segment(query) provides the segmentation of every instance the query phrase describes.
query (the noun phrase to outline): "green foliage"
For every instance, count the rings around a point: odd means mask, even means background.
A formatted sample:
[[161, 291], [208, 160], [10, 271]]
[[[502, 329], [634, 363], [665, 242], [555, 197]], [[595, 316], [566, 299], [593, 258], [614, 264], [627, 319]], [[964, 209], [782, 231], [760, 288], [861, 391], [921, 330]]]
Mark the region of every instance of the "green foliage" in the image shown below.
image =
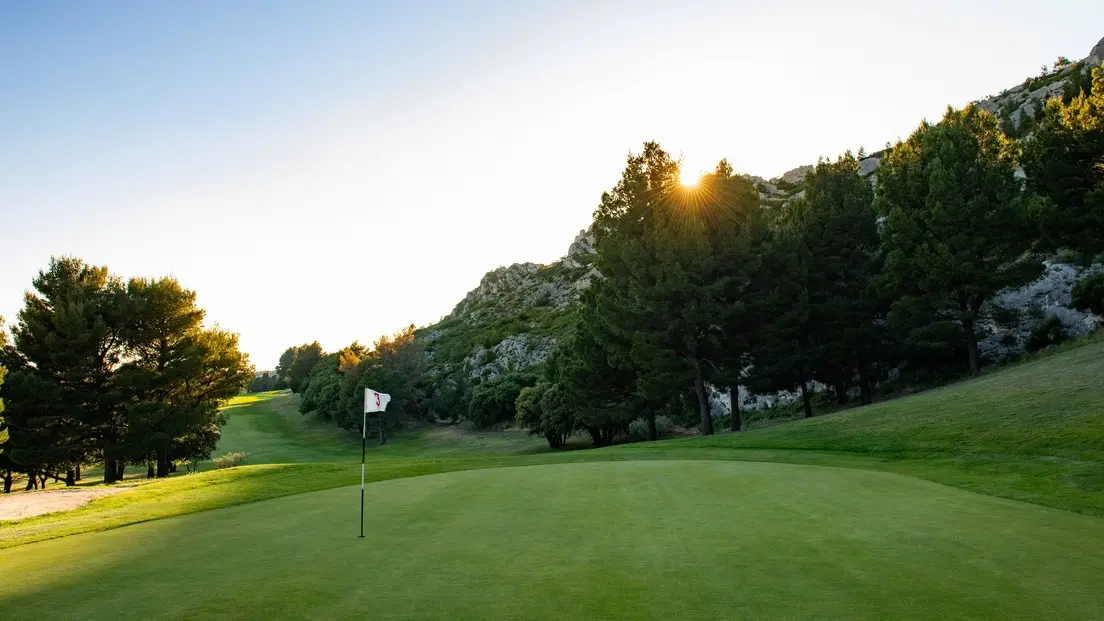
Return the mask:
[[881, 232], [886, 255], [882, 284], [894, 300], [890, 323], [914, 340], [924, 340], [924, 331], [939, 326], [959, 325], [971, 372], [978, 373], [981, 364], [975, 327], [981, 307], [995, 292], [1028, 282], [1041, 272], [1041, 263], [1030, 253], [1037, 238], [1036, 202], [1024, 192], [1014, 173], [1014, 148], [998, 130], [995, 117], [973, 107], [960, 111], [949, 108], [941, 124], [924, 124], [881, 162], [875, 208], [885, 219]]
[[[659, 404], [670, 400], [691, 388], [697, 399], [702, 433], [714, 432], [705, 386], [713, 370], [729, 361], [729, 351], [718, 347], [726, 323], [739, 308], [729, 296], [747, 290], [750, 235], [759, 199], [752, 185], [722, 161], [692, 189], [678, 183], [678, 164], [655, 143], [646, 143], [640, 155], [630, 155], [620, 182], [604, 195], [595, 215], [596, 266], [603, 277], [600, 294], [584, 300], [593, 307], [594, 315], [580, 339], [591, 341], [596, 351], [579, 358], [586, 361], [605, 356], [609, 362], [596, 364], [615, 366], [640, 378], [636, 390], [646, 400]], [[600, 434], [595, 442], [613, 440]]]
[[[643, 418], [637, 418], [630, 423], [628, 430], [629, 436], [636, 441], [646, 441], [650, 439], [651, 432], [649, 428], [649, 421]], [[667, 415], [657, 415], [654, 422], [656, 439], [663, 439], [670, 436], [675, 428], [673, 421]]]
[[75, 482], [74, 470], [89, 461], [103, 461], [105, 482], [121, 479], [125, 466], [156, 460], [158, 476], [166, 477], [176, 461], [203, 458], [215, 447], [224, 418], [218, 411], [222, 403], [243, 389], [254, 374], [247, 357], [238, 350], [237, 335], [218, 329], [202, 329], [203, 311], [195, 306], [195, 293], [181, 287], [174, 279], [132, 279], [125, 284], [102, 267], [89, 266], [76, 258], [56, 258], [34, 281], [14, 330], [14, 345], [4, 349], [4, 360], [12, 368], [5, 419], [8, 435], [6, 455], [23, 471], [44, 475], [65, 472], [68, 485]]
[[316, 412], [318, 416], [328, 420], [334, 420], [340, 417], [340, 389], [342, 377], [338, 367], [337, 354], [328, 354], [323, 356], [313, 367], [302, 393], [300, 404], [300, 412], [305, 413]]
[[873, 193], [870, 183], [859, 175], [859, 162], [849, 151], [834, 162], [821, 161], [806, 178], [806, 195], [781, 216], [778, 233], [763, 252], [764, 260], [756, 301], [760, 325], [755, 383], [762, 389], [801, 389], [806, 416], [812, 416], [812, 406], [806, 386], [812, 378], [833, 387], [843, 401], [854, 378], [858, 378], [864, 402], [870, 402], [876, 362], [881, 358], [884, 337], [878, 320], [885, 315], [884, 302], [872, 282], [881, 270], [882, 256], [872, 203]]
[[1049, 200], [1049, 209], [1045, 211], [1042, 222], [1045, 241], [1053, 248], [1068, 248], [1081, 252], [1084, 258], [1090, 258], [1104, 251], [1104, 68], [1093, 68], [1091, 92], [1083, 92], [1066, 102], [1055, 99], [1048, 102], [1042, 122], [1032, 139], [1024, 145], [1023, 166], [1031, 187]]
[[562, 448], [575, 430], [576, 424], [572, 409], [565, 403], [563, 388], [543, 380], [535, 385], [521, 390], [516, 401], [516, 419], [518, 426], [529, 430], [531, 434], [543, 436], [551, 449]]
[[1009, 308], [993, 305], [989, 312], [989, 316], [996, 324], [1007, 329], [1013, 328], [1019, 325], [1022, 317], [1022, 312], [1015, 308]]
[[535, 384], [537, 378], [532, 374], [520, 372], [510, 372], [482, 382], [471, 390], [468, 407], [468, 418], [478, 427], [489, 427], [502, 423], [515, 421], [517, 417], [517, 402], [522, 390]]
[[1050, 317], [1041, 324], [1032, 330], [1026, 342], [1026, 348], [1027, 352], [1032, 353], [1060, 344], [1066, 341], [1070, 338], [1063, 327], [1061, 321], [1056, 317]]
[[[410, 326], [391, 335], [379, 337], [370, 350], [356, 342], [338, 352], [322, 355], [313, 367], [300, 400], [299, 409], [303, 414], [314, 413], [320, 419], [333, 422], [342, 427], [359, 431], [363, 421], [363, 396], [366, 388], [382, 391], [392, 395], [387, 413], [375, 414], [369, 422], [369, 429], [378, 429], [380, 421], [386, 426], [393, 426], [402, 415], [423, 417], [430, 413], [430, 402], [425, 384], [426, 353], [415, 339], [415, 328]], [[296, 360], [301, 359], [304, 346]]]
[[[289, 366], [285, 367], [278, 366], [278, 370], [293, 392], [300, 393], [307, 389], [314, 366], [321, 360], [324, 355], [323, 349], [318, 342], [314, 342], [290, 349], [281, 356], [281, 366], [285, 361], [285, 355], [292, 358]], [[279, 369], [287, 368], [286, 374]]]
[[212, 459], [212, 465], [218, 470], [236, 467], [244, 464], [248, 455], [243, 452], [236, 452], [234, 453], [229, 453]]
[[1104, 272], [1100, 272], [1082, 279], [1072, 288], [1072, 302], [1074, 307], [1083, 310], [1090, 311], [1098, 315], [1104, 315]]
[[[7, 424], [2, 416], [4, 411], [4, 401], [2, 397], [2, 391], [0, 391], [0, 478], [3, 482], [3, 493], [9, 493], [12, 485], [15, 466], [9, 455]], [[7, 334], [4, 327], [4, 319], [0, 316], [0, 352], [7, 347]], [[2, 388], [7, 369], [0, 364], [0, 388]]]
[[265, 371], [259, 375], [256, 374], [246, 390], [250, 393], [265, 392], [275, 390], [282, 390], [286, 386], [277, 378], [279, 377], [267, 371]]

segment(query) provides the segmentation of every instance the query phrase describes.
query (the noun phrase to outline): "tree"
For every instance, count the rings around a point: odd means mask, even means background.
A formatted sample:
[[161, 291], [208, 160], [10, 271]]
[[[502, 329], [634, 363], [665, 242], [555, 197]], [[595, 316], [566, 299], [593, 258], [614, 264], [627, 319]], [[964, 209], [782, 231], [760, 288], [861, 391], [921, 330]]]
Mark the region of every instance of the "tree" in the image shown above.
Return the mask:
[[806, 195], [790, 207], [787, 224], [804, 250], [797, 255], [808, 263], [803, 269], [807, 282], [810, 362], [817, 380], [834, 387], [839, 402], [844, 403], [853, 377], [858, 377], [863, 403], [871, 403], [873, 367], [881, 339], [877, 322], [882, 316], [882, 303], [873, 282], [881, 270], [881, 250], [873, 204], [874, 192], [869, 180], [860, 176], [858, 160], [848, 152], [834, 162], [821, 161], [806, 179]]
[[1057, 99], [1048, 101], [1042, 121], [1031, 139], [1024, 143], [1023, 166], [1030, 188], [1049, 199], [1052, 207], [1043, 219], [1043, 233], [1051, 247], [1064, 247], [1080, 252], [1084, 263], [1089, 263], [1104, 250], [1104, 69], [1095, 67], [1092, 71], [1092, 86], [1089, 92], [1082, 92], [1067, 103]]
[[[4, 406], [2, 395], [0, 395], [0, 478], [3, 482], [3, 493], [10, 493], [12, 485], [15, 464], [11, 460], [8, 454], [7, 442], [8, 438], [7, 425], [3, 418]], [[7, 334], [4, 330], [4, 319], [0, 316], [0, 351], [7, 347]], [[7, 372], [6, 368], [0, 365], [0, 388], [2, 388], [4, 378]]]
[[1073, 306], [1081, 310], [1090, 311], [1098, 315], [1104, 315], [1104, 272], [1100, 272], [1082, 279], [1074, 286], [1071, 293]]
[[609, 327], [603, 325], [605, 317], [598, 307], [607, 287], [604, 280], [597, 280], [586, 291], [571, 335], [559, 342], [546, 364], [545, 377], [553, 385], [542, 397], [542, 408], [559, 417], [569, 412], [574, 420], [574, 427], [587, 430], [596, 447], [610, 445], [618, 434], [624, 433], [645, 401], [637, 390], [637, 375], [630, 365], [614, 363], [625, 351], [612, 352], [601, 335], [609, 336]]
[[338, 366], [338, 353], [324, 355], [314, 366], [302, 392], [299, 407], [300, 412], [304, 414], [315, 412], [317, 416], [325, 420], [334, 420], [339, 417], [340, 391], [342, 376]]
[[774, 231], [769, 243], [763, 249], [754, 289], [751, 313], [758, 328], [751, 339], [754, 363], [748, 383], [759, 392], [800, 389], [805, 418], [813, 416], [809, 384], [813, 377], [813, 356], [812, 347], [813, 329], [810, 306], [810, 266], [814, 261], [796, 233], [790, 229]]
[[294, 364], [298, 354], [299, 346], [293, 346], [286, 349], [281, 355], [276, 370], [276, 374], [278, 381], [289, 387], [291, 386], [291, 369]]
[[277, 390], [277, 380], [270, 372], [264, 371], [259, 375], [255, 375], [248, 388], [248, 392], [253, 393]]
[[168, 477], [175, 457], [187, 458], [192, 455], [174, 456], [172, 448], [176, 440], [195, 434], [212, 426], [220, 429], [222, 420], [219, 408], [222, 402], [241, 391], [253, 377], [253, 369], [245, 355], [238, 351], [236, 335], [216, 329], [204, 330], [202, 324], [205, 312], [197, 306], [195, 292], [184, 288], [173, 278], [150, 279], [135, 278], [128, 281], [126, 293], [128, 319], [122, 328], [129, 361], [118, 370], [118, 382], [127, 396], [125, 452], [132, 461], [139, 462], [152, 455], [156, 466], [156, 477]]
[[678, 164], [655, 143], [646, 143], [640, 155], [630, 155], [620, 183], [604, 195], [594, 217], [598, 250], [595, 265], [602, 274], [607, 302], [597, 308], [603, 318], [594, 334], [600, 347], [611, 342], [602, 335], [614, 334], [614, 341], [628, 342], [631, 353], [627, 358], [611, 347], [614, 364], [634, 368], [641, 379], [640, 394], [649, 401], [662, 402], [690, 387], [695, 391], [703, 434], [714, 432], [706, 385], [715, 367], [709, 360], [722, 336], [720, 327], [730, 309], [724, 298], [743, 262], [732, 263], [731, 248], [741, 246], [750, 211], [756, 208], [757, 197], [749, 182], [732, 174], [731, 167], [723, 161], [693, 189], [679, 184]]
[[157, 463], [157, 476], [167, 476], [176, 460], [210, 456], [225, 418], [219, 409], [225, 400], [241, 391], [254, 374], [246, 356], [239, 351], [237, 336], [224, 330], [202, 328], [203, 311], [195, 306], [195, 294], [172, 279], [132, 279], [126, 286], [103, 267], [88, 266], [76, 258], [56, 258], [34, 281], [14, 331], [14, 346], [3, 347], [3, 363], [12, 370], [6, 389], [5, 425], [8, 436], [3, 453], [27, 472], [29, 481], [64, 472], [67, 485], [74, 483], [81, 464], [92, 459], [104, 462], [105, 482], [121, 480], [127, 463]]
[[[290, 364], [285, 378], [289, 387], [294, 393], [301, 393], [306, 390], [314, 367], [325, 355], [319, 342], [315, 341], [295, 348], [294, 360]], [[281, 364], [284, 364], [284, 356], [281, 356]]]
[[125, 353], [122, 328], [125, 292], [120, 281], [109, 275], [106, 267], [94, 267], [72, 257], [52, 258], [49, 267], [33, 280], [34, 292], [28, 292], [13, 331], [14, 347], [6, 348], [5, 362], [9, 369], [5, 418], [8, 428], [10, 457], [27, 472], [32, 486], [35, 473], [66, 471], [68, 484], [75, 482], [75, 468], [94, 455], [105, 462], [105, 483], [121, 478], [125, 458], [120, 445], [124, 433], [123, 397], [115, 380], [115, 373]]
[[963, 334], [970, 371], [976, 375], [981, 367], [976, 326], [985, 301], [1004, 288], [1021, 285], [1039, 274], [1042, 266], [1030, 253], [1037, 236], [1037, 224], [1032, 214], [1038, 208], [1015, 175], [1012, 145], [999, 130], [996, 118], [981, 109], [971, 107], [961, 110], [949, 109], [939, 125], [923, 124], [903, 143], [898, 143], [884, 159], [879, 169], [875, 208], [885, 219], [880, 233], [887, 252], [882, 283], [897, 296], [890, 319], [907, 324], [907, 316], [923, 308], [929, 322], [950, 322]]
[[474, 387], [471, 393], [469, 407], [469, 419], [478, 427], [490, 427], [496, 424], [515, 420], [517, 415], [516, 406], [519, 396], [523, 389], [534, 385], [537, 377], [521, 372], [510, 372], [485, 381]]
[[570, 408], [565, 403], [559, 386], [542, 380], [534, 386], [522, 389], [518, 396], [516, 404], [516, 419], [519, 427], [529, 429], [531, 434], [543, 436], [547, 441], [550, 447], [554, 449], [563, 447], [574, 430], [575, 421]]

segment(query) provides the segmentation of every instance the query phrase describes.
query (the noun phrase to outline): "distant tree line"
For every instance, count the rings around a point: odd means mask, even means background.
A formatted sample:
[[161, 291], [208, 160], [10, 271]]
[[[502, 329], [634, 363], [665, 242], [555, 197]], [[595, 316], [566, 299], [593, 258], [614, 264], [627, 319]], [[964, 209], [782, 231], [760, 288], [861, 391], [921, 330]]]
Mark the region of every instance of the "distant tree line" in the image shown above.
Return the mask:
[[[991, 304], [997, 292], [1029, 283], [1041, 274], [1043, 258], [1060, 250], [1080, 264], [1090, 264], [1104, 252], [1104, 71], [1095, 69], [1091, 84], [1077, 84], [1076, 94], [1049, 102], [1027, 141], [1015, 141], [1002, 132], [997, 118], [980, 108], [948, 109], [940, 123], [924, 123], [906, 140], [889, 147], [874, 175], [860, 176], [862, 151], [819, 163], [801, 184], [802, 193], [782, 207], [764, 206], [754, 185], [724, 161], [691, 188], [679, 183], [679, 163], [653, 142], [629, 157], [620, 181], [603, 196], [594, 216], [598, 273], [572, 311], [573, 325], [544, 365], [482, 379], [455, 372], [445, 382], [425, 378], [425, 358], [409, 330], [400, 348], [405, 363], [353, 346], [327, 355], [316, 342], [288, 350], [280, 360], [279, 378], [303, 396], [302, 407], [351, 428], [359, 421], [359, 391], [365, 384], [397, 391], [410, 414], [464, 417], [481, 426], [514, 422], [558, 447], [578, 431], [589, 435], [596, 446], [609, 444], [640, 418], [654, 440], [660, 415], [686, 421], [690, 411], [704, 435], [714, 433], [709, 388], [726, 390], [733, 406], [728, 425], [735, 431], [743, 426], [737, 398], [741, 386], [757, 392], [794, 391], [806, 417], [814, 415], [814, 381], [837, 403], [871, 403], [876, 385], [899, 373], [923, 384], [980, 372], [985, 362], [978, 344], [988, 321], [1006, 322], [1017, 312]], [[1074, 290], [1075, 306], [1098, 313], [1104, 310], [1104, 274], [1083, 279]], [[1064, 339], [1060, 325], [1050, 321], [1028, 339], [1028, 348], [1042, 348]]]
[[426, 379], [426, 359], [421, 345], [415, 341], [414, 326], [410, 326], [392, 335], [380, 337], [370, 349], [356, 342], [338, 351], [326, 353], [318, 341], [288, 348], [281, 356], [276, 371], [276, 380], [301, 395], [300, 410], [304, 414], [313, 412], [318, 417], [348, 429], [360, 431], [363, 418], [363, 396], [365, 387], [390, 393], [391, 399], [387, 413], [374, 415], [370, 422], [370, 430], [377, 430], [379, 424], [392, 425], [402, 416], [423, 417], [429, 413]]
[[286, 383], [280, 380], [276, 374], [265, 371], [259, 374], [255, 374], [247, 389], [247, 393], [254, 393], [278, 390], [283, 390], [287, 388]]
[[3, 380], [3, 410], [0, 416], [0, 472], [6, 493], [11, 489], [14, 473], [26, 473], [28, 489], [44, 486], [49, 477], [71, 486], [79, 479], [82, 466], [102, 465], [104, 482], [120, 481], [127, 465], [146, 466], [148, 476], [166, 477], [179, 462], [207, 459], [217, 443], [225, 416], [219, 411], [224, 400], [242, 391], [254, 375], [247, 356], [239, 351], [237, 335], [219, 328], [203, 327], [204, 311], [197, 307], [195, 293], [182, 287], [175, 279], [119, 278], [103, 267], [92, 266], [72, 257], [53, 258], [48, 268], [37, 275], [13, 326], [11, 343], [0, 331], [0, 376]]

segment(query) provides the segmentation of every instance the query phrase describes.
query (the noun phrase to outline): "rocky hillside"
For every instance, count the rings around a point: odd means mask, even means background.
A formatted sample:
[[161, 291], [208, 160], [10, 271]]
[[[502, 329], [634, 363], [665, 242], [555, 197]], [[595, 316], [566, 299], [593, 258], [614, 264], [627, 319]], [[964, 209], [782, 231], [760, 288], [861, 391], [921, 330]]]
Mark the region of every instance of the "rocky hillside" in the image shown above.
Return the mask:
[[434, 376], [445, 377], [459, 372], [471, 377], [492, 378], [506, 371], [520, 369], [542, 363], [550, 353], [558, 337], [570, 322], [570, 305], [588, 284], [595, 273], [591, 265], [593, 258], [593, 235], [582, 230], [572, 243], [564, 257], [548, 265], [520, 263], [498, 268], [487, 273], [476, 288], [469, 292], [443, 320], [419, 331], [419, 337], [425, 343]]
[[[469, 378], [487, 377], [540, 364], [547, 358], [557, 340], [571, 322], [572, 304], [596, 273], [592, 266], [594, 236], [582, 230], [561, 259], [548, 265], [521, 263], [492, 270], [441, 322], [418, 331], [431, 359], [431, 373], [442, 379], [460, 372]], [[1080, 279], [1104, 268], [1098, 264], [1087, 270], [1062, 262], [1058, 256], [1047, 262], [1043, 277], [1028, 286], [1001, 294], [988, 309], [989, 321], [982, 327], [988, 333], [980, 345], [984, 356], [996, 361], [1023, 354], [1033, 334], [1047, 324], [1057, 322], [1067, 336], [1080, 336], [1099, 327], [1102, 318], [1069, 308], [1071, 287]], [[1060, 64], [998, 94], [972, 103], [999, 116], [1006, 131], [1013, 137], [1030, 140], [1030, 130], [1048, 98], [1067, 95], [1104, 61], [1104, 39], [1081, 61]], [[770, 180], [748, 176], [759, 192], [762, 205], [783, 209], [787, 202], [803, 196], [803, 181], [814, 166], [805, 164]], [[791, 394], [755, 395], [740, 391], [742, 407], [754, 409], [786, 403], [797, 397]], [[885, 151], [864, 156], [860, 161], [861, 175], [874, 175]], [[715, 397], [718, 414], [728, 411], [727, 394]]]

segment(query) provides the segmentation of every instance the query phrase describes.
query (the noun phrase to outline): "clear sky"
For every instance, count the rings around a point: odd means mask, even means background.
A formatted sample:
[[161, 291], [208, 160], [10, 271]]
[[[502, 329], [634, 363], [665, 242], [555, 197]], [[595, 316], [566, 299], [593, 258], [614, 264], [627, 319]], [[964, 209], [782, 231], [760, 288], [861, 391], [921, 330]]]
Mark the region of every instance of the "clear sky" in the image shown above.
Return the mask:
[[727, 156], [737, 171], [768, 177], [850, 148], [878, 149], [944, 110], [1018, 84], [1060, 55], [1080, 60], [1104, 34], [1104, 3], [1089, 1], [954, 1], [506, 2], [197, 1], [28, 2], [0, 0], [0, 314], [12, 322], [33, 276], [56, 254], [72, 254], [126, 276], [172, 275], [197, 292], [210, 320], [235, 331], [259, 368], [272, 368], [285, 346], [317, 339], [328, 349], [441, 318], [490, 268], [515, 262], [556, 260], [589, 220], [602, 192], [616, 183], [628, 152], [653, 139], [697, 170]]

